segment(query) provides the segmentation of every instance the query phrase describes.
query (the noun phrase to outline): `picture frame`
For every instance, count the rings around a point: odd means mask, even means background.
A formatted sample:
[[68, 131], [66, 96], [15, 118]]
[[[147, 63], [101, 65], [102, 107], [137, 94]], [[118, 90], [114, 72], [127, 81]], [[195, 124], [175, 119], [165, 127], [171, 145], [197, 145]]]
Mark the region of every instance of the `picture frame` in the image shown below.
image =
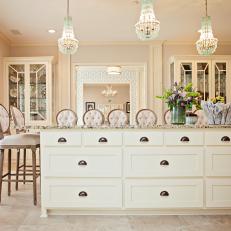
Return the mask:
[[95, 109], [95, 102], [86, 102], [85, 105], [85, 110], [87, 111]]
[[130, 113], [130, 102], [126, 102], [126, 113]]

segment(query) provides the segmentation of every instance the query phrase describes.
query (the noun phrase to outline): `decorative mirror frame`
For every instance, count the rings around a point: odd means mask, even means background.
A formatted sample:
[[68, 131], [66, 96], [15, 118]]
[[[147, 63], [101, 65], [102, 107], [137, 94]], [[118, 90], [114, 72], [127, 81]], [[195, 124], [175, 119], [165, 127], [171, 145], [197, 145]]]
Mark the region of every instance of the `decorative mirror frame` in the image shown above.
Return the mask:
[[76, 84], [76, 109], [79, 119], [80, 117], [79, 124], [81, 125], [83, 124], [82, 117], [84, 113], [83, 90], [84, 84], [129, 84], [130, 88], [130, 124], [133, 125], [135, 124], [135, 118], [136, 112], [143, 108], [147, 108], [147, 69], [146, 64], [139, 65], [121, 65], [123, 70], [121, 75], [108, 75], [106, 70], [108, 65], [102, 66], [98, 66], [76, 65], [75, 67], [76, 75], [75, 73], [76, 80], [75, 78]]

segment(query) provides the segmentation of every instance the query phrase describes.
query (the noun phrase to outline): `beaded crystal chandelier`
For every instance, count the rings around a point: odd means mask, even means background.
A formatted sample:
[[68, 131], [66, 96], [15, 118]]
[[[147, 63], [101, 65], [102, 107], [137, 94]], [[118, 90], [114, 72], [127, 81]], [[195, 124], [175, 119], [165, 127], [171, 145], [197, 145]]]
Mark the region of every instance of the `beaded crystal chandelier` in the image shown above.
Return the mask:
[[118, 91], [117, 93], [117, 90], [113, 90], [111, 85], [108, 85], [105, 90], [102, 91], [101, 94], [106, 97], [115, 97], [113, 96], [117, 95]]
[[196, 43], [197, 50], [200, 55], [208, 56], [214, 53], [217, 47], [218, 42], [218, 38], [214, 38], [211, 23], [211, 18], [207, 13], [207, 0], [205, 0], [205, 4], [206, 16], [202, 18], [201, 26], [201, 30], [199, 32], [201, 33], [200, 38]]
[[69, 0], [67, 0], [67, 15], [64, 19], [64, 24], [62, 37], [58, 40], [58, 43], [59, 51], [64, 54], [74, 54], [77, 50], [79, 42], [75, 37], [73, 27], [72, 21], [72, 17], [69, 16]]
[[160, 29], [160, 22], [156, 19], [153, 8], [154, 0], [141, 0], [141, 13], [140, 18], [136, 25], [135, 25], [137, 37], [141, 40], [151, 40], [157, 37], [159, 33]]

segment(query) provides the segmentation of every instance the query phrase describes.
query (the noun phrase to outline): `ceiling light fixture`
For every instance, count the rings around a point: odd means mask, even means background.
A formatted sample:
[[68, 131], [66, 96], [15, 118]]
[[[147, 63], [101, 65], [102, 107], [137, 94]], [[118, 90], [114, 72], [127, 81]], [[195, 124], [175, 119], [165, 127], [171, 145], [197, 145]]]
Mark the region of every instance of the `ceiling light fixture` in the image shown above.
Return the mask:
[[200, 38], [196, 43], [197, 50], [200, 55], [208, 56], [214, 53], [217, 47], [218, 42], [218, 38], [214, 38], [211, 23], [211, 18], [212, 17], [208, 16], [207, 7], [207, 0], [205, 0], [205, 8], [206, 16], [202, 18], [201, 26], [201, 30], [198, 31], [201, 33]]
[[56, 32], [56, 30], [52, 29], [50, 29], [47, 31], [51, 34], [57, 33]]
[[137, 37], [141, 40], [150, 40], [154, 39], [158, 36], [160, 29], [160, 22], [156, 19], [153, 7], [154, 3], [154, 0], [141, 0], [141, 13], [140, 18], [136, 25], [135, 25]]
[[107, 85], [105, 90], [102, 91], [101, 94], [106, 97], [115, 97], [113, 96], [117, 95], [118, 91], [117, 93], [117, 90], [113, 90], [112, 87], [112, 85]]
[[62, 37], [58, 40], [58, 43], [59, 51], [64, 54], [74, 54], [77, 50], [79, 42], [75, 37], [74, 32], [72, 21], [72, 17], [70, 16], [69, 15], [69, 0], [67, 0], [67, 15], [64, 19], [64, 24]]
[[107, 74], [110, 75], [120, 75], [121, 73], [121, 67], [119, 66], [111, 66], [107, 68]]

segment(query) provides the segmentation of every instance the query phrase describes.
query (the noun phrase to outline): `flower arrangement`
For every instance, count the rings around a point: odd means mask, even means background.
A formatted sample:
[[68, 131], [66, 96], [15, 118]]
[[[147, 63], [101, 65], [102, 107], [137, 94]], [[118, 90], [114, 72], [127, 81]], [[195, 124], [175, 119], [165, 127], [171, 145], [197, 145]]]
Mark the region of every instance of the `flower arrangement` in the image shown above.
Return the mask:
[[195, 109], [200, 109], [201, 107], [200, 105], [201, 97], [200, 93], [195, 90], [192, 86], [192, 83], [188, 83], [186, 86], [182, 86], [181, 83], [177, 84], [179, 83], [175, 82], [173, 87], [172, 88], [165, 91], [163, 95], [164, 96], [157, 96], [157, 98], [164, 100], [167, 104], [169, 109], [172, 110], [174, 107], [179, 106], [183, 107], [187, 110], [191, 110], [193, 106], [193, 105], [197, 108]]

